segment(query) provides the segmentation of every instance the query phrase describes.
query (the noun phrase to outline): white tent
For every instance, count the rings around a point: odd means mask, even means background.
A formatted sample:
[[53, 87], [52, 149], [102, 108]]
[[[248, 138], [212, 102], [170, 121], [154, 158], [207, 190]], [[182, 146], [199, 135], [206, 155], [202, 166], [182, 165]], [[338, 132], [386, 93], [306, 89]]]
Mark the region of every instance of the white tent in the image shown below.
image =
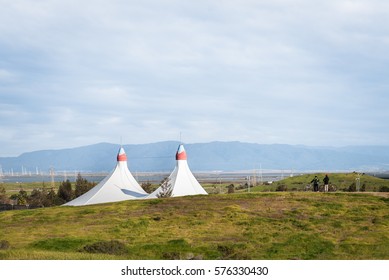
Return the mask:
[[96, 186], [84, 194], [65, 204], [65, 206], [78, 206], [111, 202], [115, 202], [140, 198], [147, 196], [147, 194], [136, 181], [128, 169], [127, 162], [127, 158], [124, 149], [121, 147], [117, 156], [117, 164], [114, 170]]
[[176, 167], [165, 182], [156, 190], [145, 198], [173, 197], [204, 194], [205, 196], [207, 193], [199, 183], [194, 176], [190, 170], [187, 161], [187, 156], [183, 145], [180, 144], [177, 151], [176, 156]]

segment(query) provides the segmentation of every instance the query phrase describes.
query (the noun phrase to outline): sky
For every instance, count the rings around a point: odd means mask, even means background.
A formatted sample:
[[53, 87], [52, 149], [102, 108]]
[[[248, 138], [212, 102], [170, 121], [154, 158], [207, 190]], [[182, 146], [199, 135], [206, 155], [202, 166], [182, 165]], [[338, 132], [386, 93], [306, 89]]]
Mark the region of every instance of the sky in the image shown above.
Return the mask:
[[265, 144], [279, 143], [283, 144], [317, 146], [389, 145], [389, 51], [389, 2], [380, 0], [327, 0], [323, 1], [301, 0], [239, 0], [198, 1], [182, 0], [85, 0], [81, 1], [41, 0], [0, 0], [0, 157], [15, 156], [28, 151], [69, 148], [104, 142], [130, 144], [140, 144], [171, 140], [193, 143], [217, 141], [236, 141]]

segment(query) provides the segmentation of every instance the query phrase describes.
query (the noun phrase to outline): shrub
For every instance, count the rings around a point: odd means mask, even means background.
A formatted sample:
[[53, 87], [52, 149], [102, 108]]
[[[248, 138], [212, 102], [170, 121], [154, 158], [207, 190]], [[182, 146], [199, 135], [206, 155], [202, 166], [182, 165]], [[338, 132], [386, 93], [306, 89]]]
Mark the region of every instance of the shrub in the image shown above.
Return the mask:
[[389, 192], [389, 187], [385, 186], [382, 186], [379, 188], [379, 192]]
[[243, 184], [241, 184], [236, 188], [237, 190], [248, 189], [249, 186], [247, 182]]
[[277, 185], [276, 191], [287, 191], [287, 186], [283, 184], [278, 186]]
[[349, 187], [347, 191], [350, 192], [356, 192], [356, 184], [354, 181]]
[[9, 248], [10, 246], [9, 242], [6, 240], [0, 240], [0, 250], [5, 250]]
[[98, 242], [88, 245], [84, 246], [83, 251], [90, 253], [99, 253], [117, 255], [125, 254], [127, 250], [126, 246], [125, 244], [121, 242], [116, 240], [111, 240], [113, 241], [102, 241]]
[[154, 191], [155, 189], [150, 182], [146, 182], [148, 183], [142, 183], [141, 186], [145, 192], [150, 193]]
[[220, 254], [220, 259], [225, 260], [243, 260], [248, 259], [248, 257], [245, 252], [247, 247], [246, 244], [239, 243], [236, 243], [232, 244], [221, 244], [217, 245], [217, 250]]
[[234, 184], [231, 184], [226, 187], [228, 190], [229, 195], [230, 193], [234, 193], [235, 192], [235, 188]]

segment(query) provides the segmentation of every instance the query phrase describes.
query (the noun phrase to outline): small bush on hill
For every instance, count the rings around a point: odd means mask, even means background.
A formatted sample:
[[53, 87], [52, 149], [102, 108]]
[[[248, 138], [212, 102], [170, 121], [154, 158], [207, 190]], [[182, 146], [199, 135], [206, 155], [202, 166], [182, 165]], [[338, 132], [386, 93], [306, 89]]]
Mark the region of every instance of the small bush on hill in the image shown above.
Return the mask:
[[347, 191], [350, 192], [356, 192], [356, 184], [354, 181], [349, 187]]
[[220, 254], [220, 259], [225, 260], [243, 260], [248, 259], [248, 257], [245, 252], [246, 248], [246, 244], [238, 243], [234, 243], [236, 244], [218, 244], [217, 246], [217, 250]]
[[9, 242], [6, 240], [0, 240], [0, 250], [5, 250], [9, 248], [10, 246]]
[[155, 189], [150, 182], [146, 182], [148, 183], [142, 183], [141, 186], [145, 192], [150, 193], [152, 193]]
[[379, 192], [389, 192], [389, 187], [385, 186], [382, 186], [379, 188]]
[[127, 249], [125, 244], [121, 242], [116, 240], [111, 240], [113, 241], [102, 241], [98, 242], [88, 245], [84, 246], [83, 251], [90, 253], [99, 253], [117, 255], [121, 255], [126, 253]]
[[235, 188], [234, 184], [231, 184], [226, 187], [228, 190], [229, 195], [230, 193], [234, 193], [235, 192]]
[[286, 185], [282, 184], [282, 185], [277, 186], [276, 191], [280, 192], [281, 191], [287, 191], [288, 189]]

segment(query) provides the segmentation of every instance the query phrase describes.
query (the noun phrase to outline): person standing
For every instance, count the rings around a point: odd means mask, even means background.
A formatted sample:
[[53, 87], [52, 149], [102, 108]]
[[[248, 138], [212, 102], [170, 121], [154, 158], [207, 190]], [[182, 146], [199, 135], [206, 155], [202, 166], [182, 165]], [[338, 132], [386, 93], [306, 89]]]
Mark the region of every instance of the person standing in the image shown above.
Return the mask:
[[317, 176], [315, 176], [313, 180], [310, 182], [313, 183], [314, 191], [314, 192], [318, 192], [319, 190], [319, 180]]
[[329, 182], [329, 178], [327, 174], [326, 174], [323, 180], [324, 184], [324, 191], [327, 192], [328, 192], [329, 184], [328, 186]]

